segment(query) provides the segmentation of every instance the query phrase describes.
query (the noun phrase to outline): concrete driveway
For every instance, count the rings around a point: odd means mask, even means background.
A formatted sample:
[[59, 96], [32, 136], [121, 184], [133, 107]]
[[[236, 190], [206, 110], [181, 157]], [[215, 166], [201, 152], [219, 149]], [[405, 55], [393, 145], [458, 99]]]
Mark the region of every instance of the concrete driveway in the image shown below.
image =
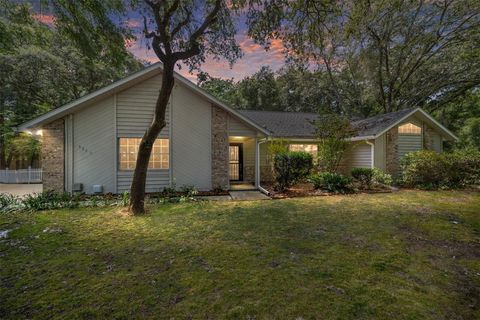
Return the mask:
[[0, 193], [7, 193], [18, 196], [24, 196], [28, 194], [37, 193], [42, 192], [43, 188], [43, 184], [0, 184]]

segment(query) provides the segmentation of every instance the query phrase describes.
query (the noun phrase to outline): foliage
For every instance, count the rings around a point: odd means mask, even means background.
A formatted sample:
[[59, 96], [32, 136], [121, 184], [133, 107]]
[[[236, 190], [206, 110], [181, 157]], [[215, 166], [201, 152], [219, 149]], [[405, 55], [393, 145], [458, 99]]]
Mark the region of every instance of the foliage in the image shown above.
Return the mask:
[[123, 39], [121, 41], [123, 58], [114, 63], [111, 55], [104, 50], [92, 56], [86, 55], [76, 42], [66, 35], [61, 29], [51, 28], [35, 19], [31, 8], [25, 4], [18, 4], [10, 1], [0, 0], [2, 7], [0, 14], [0, 149], [0, 169], [9, 166], [8, 159], [12, 159], [12, 152], [6, 148], [16, 143], [11, 139], [17, 139], [11, 129], [16, 126], [41, 114], [106, 85], [119, 78], [142, 67], [141, 63], [125, 50]]
[[370, 168], [355, 168], [351, 170], [351, 176], [361, 184], [363, 188], [371, 189], [372, 185], [374, 181], [374, 170]]
[[373, 182], [379, 184], [388, 186], [392, 185], [393, 181], [392, 176], [389, 174], [384, 172], [380, 169], [375, 167], [374, 169], [373, 167]]
[[308, 176], [313, 167], [313, 158], [311, 154], [304, 152], [285, 152], [274, 155], [274, 167], [276, 186], [278, 190], [282, 191], [290, 187]]
[[16, 208], [14, 207], [18, 206], [20, 199], [16, 196], [6, 193], [0, 193], [0, 211], [2, 212], [9, 211], [9, 209]]
[[267, 142], [267, 155], [273, 159], [277, 154], [286, 153], [289, 151], [288, 144], [287, 140], [281, 139], [277, 139]]
[[195, 186], [191, 185], [185, 185], [180, 188], [180, 192], [183, 193], [184, 196], [188, 198], [191, 198], [197, 195], [198, 193], [198, 191]]
[[352, 135], [353, 131], [349, 120], [345, 117], [333, 114], [328, 115], [321, 115], [315, 123], [316, 127], [316, 132], [318, 140], [318, 159], [319, 171], [336, 172], [341, 161], [351, 142], [345, 140]]
[[268, 48], [273, 41], [282, 41], [290, 58], [313, 61], [329, 80], [320, 90], [327, 95], [335, 112], [363, 115], [380, 112], [390, 112], [413, 106], [420, 106], [433, 109], [439, 108], [479, 84], [480, 57], [480, 2], [476, 0], [450, 1], [441, 2], [388, 0], [362, 1], [303, 1], [269, 0], [255, 2], [257, 6], [251, 6], [248, 16], [249, 35]]
[[[460, 145], [466, 148], [475, 148], [480, 150], [480, 117], [473, 117], [466, 120], [464, 126], [460, 130], [459, 135], [460, 141]], [[480, 103], [479, 106], [480, 109]]]
[[352, 192], [352, 185], [351, 187], [352, 180], [351, 178], [338, 173], [324, 172], [320, 172], [322, 173], [311, 175], [308, 180], [313, 184], [315, 189], [325, 190], [326, 191], [336, 193], [341, 193], [343, 194]]
[[71, 200], [73, 199], [70, 194], [65, 192], [61, 193], [50, 191], [46, 191], [39, 193], [26, 195], [22, 200], [22, 202], [26, 210], [32, 211], [36, 211], [54, 209], [68, 207], [73, 207], [75, 206]]
[[125, 191], [122, 193], [121, 204], [123, 207], [127, 207], [129, 203], [130, 199], [130, 195], [128, 191]]
[[467, 185], [480, 183], [480, 152], [476, 150], [463, 150], [451, 152], [439, 153], [424, 150], [410, 153], [404, 156], [401, 161], [402, 171], [402, 181], [404, 185], [411, 187], [417, 187], [429, 189], [446, 188], [461, 188]]
[[232, 79], [224, 79], [212, 77], [207, 73], [203, 72], [200, 72], [197, 77], [198, 79], [198, 85], [212, 95], [231, 106], [236, 107], [240, 104], [239, 100], [239, 96], [236, 84]]

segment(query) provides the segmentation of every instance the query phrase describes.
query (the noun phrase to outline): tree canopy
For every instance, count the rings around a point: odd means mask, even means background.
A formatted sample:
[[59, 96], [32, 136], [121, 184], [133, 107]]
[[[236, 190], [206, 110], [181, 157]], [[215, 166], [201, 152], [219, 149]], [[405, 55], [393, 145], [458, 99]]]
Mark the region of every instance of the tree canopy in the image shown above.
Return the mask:
[[[1, 1], [3, 9], [0, 13], [0, 149], [0, 167], [8, 166], [7, 160], [15, 145], [9, 142], [15, 135], [12, 128], [19, 124], [108, 84], [128, 74], [141, 68], [142, 64], [124, 49], [124, 57], [119, 61], [114, 62], [111, 58], [111, 54], [97, 54], [92, 56], [86, 55], [77, 43], [60, 30], [46, 25], [38, 21], [34, 18], [32, 9], [27, 5], [16, 4], [8, 1]], [[25, 138], [11, 141], [24, 141]]]
[[389, 112], [414, 106], [421, 106], [431, 111], [436, 110], [480, 84], [480, 2], [476, 0], [413, 1], [404, 0], [344, 1], [322, 0], [308, 1], [267, 0], [260, 3], [248, 13], [249, 34], [267, 47], [273, 39], [282, 39], [289, 56], [312, 63], [325, 73], [329, 81], [323, 93], [327, 95], [331, 107], [338, 112], [358, 114]]

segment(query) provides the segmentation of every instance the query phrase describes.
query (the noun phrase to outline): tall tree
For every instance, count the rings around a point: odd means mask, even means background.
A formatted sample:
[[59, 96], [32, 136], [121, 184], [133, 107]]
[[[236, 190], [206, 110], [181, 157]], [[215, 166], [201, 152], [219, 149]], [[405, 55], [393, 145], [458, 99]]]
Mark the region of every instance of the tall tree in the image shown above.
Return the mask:
[[92, 56], [86, 55], [78, 44], [58, 29], [49, 27], [35, 19], [32, 8], [26, 4], [18, 4], [12, 1], [0, 0], [2, 8], [0, 12], [0, 168], [4, 168], [9, 165], [6, 148], [9, 144], [9, 140], [15, 136], [12, 127], [101, 87], [139, 68], [143, 65], [124, 49], [125, 56], [114, 63], [107, 51], [98, 53]]
[[241, 98], [238, 107], [244, 109], [262, 110], [271, 111], [281, 110], [279, 95], [279, 89], [275, 78], [275, 74], [271, 68], [267, 66], [262, 66], [259, 71], [258, 71], [251, 76], [245, 78], [239, 82], [237, 86], [239, 94]]
[[[329, 90], [325, 92], [332, 95], [337, 111], [361, 114], [392, 111], [413, 106], [424, 106], [430, 110], [437, 109], [480, 83], [480, 2], [476, 0], [448, 0], [426, 1], [392, 0], [347, 0], [343, 1], [323, 0], [305, 1], [267, 0], [252, 8], [249, 17], [250, 34], [267, 46], [272, 39], [282, 39], [291, 55], [317, 64], [330, 77]], [[369, 112], [361, 111], [365, 106], [369, 108]]]
[[[68, 0], [53, 0], [58, 27], [71, 35], [86, 48], [93, 52], [106, 46], [102, 45], [102, 39], [125, 37], [131, 34], [127, 27], [115, 23], [129, 14], [143, 17], [143, 36], [149, 41], [149, 45], [162, 63], [162, 81], [155, 107], [153, 118], [140, 143], [131, 188], [130, 209], [133, 214], [141, 214], [145, 212], [144, 204], [147, 170], [153, 145], [160, 132], [165, 126], [165, 115], [167, 106], [174, 84], [174, 68], [182, 62], [192, 69], [198, 69], [208, 56], [227, 59], [231, 64], [242, 54], [234, 39], [235, 29], [231, 14], [237, 5], [223, 0], [141, 0], [127, 2], [120, 0], [103, 1], [93, 0], [88, 2]], [[115, 53], [116, 47], [107, 47]], [[100, 45], [91, 39], [100, 40]]]

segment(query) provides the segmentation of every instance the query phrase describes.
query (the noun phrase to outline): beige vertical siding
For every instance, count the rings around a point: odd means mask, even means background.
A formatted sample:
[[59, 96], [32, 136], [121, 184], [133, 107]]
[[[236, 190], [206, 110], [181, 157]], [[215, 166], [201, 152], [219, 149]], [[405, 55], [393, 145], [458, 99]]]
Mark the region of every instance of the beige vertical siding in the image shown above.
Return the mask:
[[386, 134], [383, 134], [375, 139], [374, 142], [374, 166], [384, 171], [386, 170]]
[[371, 168], [373, 159], [372, 158], [372, 146], [368, 144], [364, 141], [356, 142], [351, 144], [344, 156], [340, 164], [340, 170], [348, 174], [353, 168]]
[[[117, 133], [118, 137], [142, 137], [146, 130], [152, 122], [155, 106], [161, 82], [161, 76], [158, 75], [134, 86], [117, 94]], [[167, 138], [169, 131], [169, 111], [167, 108], [166, 117], [167, 125], [158, 136]]]
[[73, 115], [73, 183], [83, 183], [85, 193], [92, 193], [92, 185], [103, 185], [105, 192], [115, 192], [114, 174], [115, 175], [113, 164], [116, 156], [114, 147], [116, 142], [114, 131], [114, 100], [113, 96], [104, 100], [78, 112]]
[[245, 136], [252, 137], [256, 136], [256, 131], [252, 128], [243, 122], [239, 119], [233, 116], [229, 115], [228, 122], [228, 132], [229, 136]]
[[[161, 84], [161, 76], [157, 75], [121, 92], [117, 94], [116, 103], [116, 124], [117, 138], [115, 143], [118, 144], [118, 138], [125, 137], [142, 137], [146, 130], [152, 122], [155, 106]], [[149, 170], [147, 174], [146, 189], [147, 192], [159, 192], [164, 188], [170, 186], [170, 169], [160, 170]], [[117, 181], [117, 193], [129, 191], [133, 177], [133, 170], [118, 170], [116, 179]], [[162, 138], [169, 138], [170, 126], [170, 106], [166, 113], [166, 118], [167, 124], [158, 136]], [[118, 154], [115, 154], [116, 160], [118, 163]], [[170, 155], [172, 150], [170, 146]]]
[[423, 142], [422, 135], [413, 135], [399, 134], [398, 137], [398, 155], [400, 159], [406, 154], [410, 152], [419, 151], [417, 150], [422, 150], [423, 146]]
[[[146, 188], [146, 192], [160, 192], [166, 187], [170, 185], [170, 179], [169, 170], [149, 170], [147, 175]], [[119, 170], [117, 174], [117, 192], [122, 193], [126, 191], [130, 191], [131, 184], [133, 177], [133, 170], [126, 171]]]
[[178, 187], [185, 185], [194, 185], [201, 190], [208, 190], [212, 189], [211, 180], [211, 116], [212, 112], [210, 103], [192, 91], [179, 83], [175, 88], [173, 94], [171, 150], [172, 176]]

